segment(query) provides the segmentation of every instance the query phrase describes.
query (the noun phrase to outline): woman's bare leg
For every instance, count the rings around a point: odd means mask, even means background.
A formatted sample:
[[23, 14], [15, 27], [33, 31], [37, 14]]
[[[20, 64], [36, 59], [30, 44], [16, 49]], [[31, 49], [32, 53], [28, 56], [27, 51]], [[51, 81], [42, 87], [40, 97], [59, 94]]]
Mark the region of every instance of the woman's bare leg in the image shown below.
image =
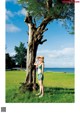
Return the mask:
[[44, 95], [44, 86], [42, 84], [42, 95]]
[[44, 81], [40, 80], [40, 86], [41, 90], [40, 88], [41, 94], [39, 97], [42, 97], [44, 95], [44, 91], [43, 82]]
[[42, 80], [39, 80], [40, 92], [41, 94], [42, 92], [41, 81]]
[[39, 93], [35, 94], [38, 96], [42, 93], [41, 82], [41, 80], [37, 81], [39, 82]]
[[41, 85], [42, 95], [44, 95], [44, 90], [43, 81], [41, 79]]

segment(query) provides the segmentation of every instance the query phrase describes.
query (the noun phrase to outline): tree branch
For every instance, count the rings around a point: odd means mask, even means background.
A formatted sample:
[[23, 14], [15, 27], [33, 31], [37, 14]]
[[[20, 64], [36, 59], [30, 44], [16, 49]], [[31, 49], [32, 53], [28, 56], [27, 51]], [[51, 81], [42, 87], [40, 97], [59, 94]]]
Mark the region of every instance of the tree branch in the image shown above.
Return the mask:
[[24, 21], [25, 23], [29, 24], [29, 23], [33, 24], [32, 17], [29, 12], [27, 12], [26, 17]]
[[25, 21], [24, 19], [25, 23], [32, 23], [32, 16], [26, 16]]
[[36, 21], [34, 17], [34, 23], [36, 26]]
[[44, 29], [42, 33], [43, 33], [49, 29], [47, 28], [45, 29]]
[[44, 18], [44, 19], [41, 23], [39, 27], [37, 29], [34, 35], [34, 37], [38, 38], [38, 34], [39, 35], [43, 33], [47, 30], [49, 29], [45, 29], [47, 25], [52, 19], [51, 15], [50, 17], [48, 17]]
[[40, 40], [39, 44], [42, 44], [48, 40], [46, 39], [45, 39], [41, 41]]
[[48, 11], [50, 10], [51, 7], [52, 9], [52, 0], [47, 0], [47, 3], [46, 3]]
[[54, 19], [50, 16], [51, 17], [48, 17], [44, 18], [44, 19], [40, 25], [37, 29], [37, 32], [42, 31], [44, 30], [45, 32], [44, 28], [45, 29], [48, 23], [52, 20]]

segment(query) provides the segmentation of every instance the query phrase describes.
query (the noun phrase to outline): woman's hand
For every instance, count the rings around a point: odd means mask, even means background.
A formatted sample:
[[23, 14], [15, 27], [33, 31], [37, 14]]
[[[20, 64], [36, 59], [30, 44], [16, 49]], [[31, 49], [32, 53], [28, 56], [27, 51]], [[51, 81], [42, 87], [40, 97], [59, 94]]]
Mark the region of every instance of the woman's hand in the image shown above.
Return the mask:
[[34, 63], [35, 67], [37, 64], [38, 63]]
[[33, 64], [37, 67], [35, 68], [38, 68], [38, 64], [36, 63]]

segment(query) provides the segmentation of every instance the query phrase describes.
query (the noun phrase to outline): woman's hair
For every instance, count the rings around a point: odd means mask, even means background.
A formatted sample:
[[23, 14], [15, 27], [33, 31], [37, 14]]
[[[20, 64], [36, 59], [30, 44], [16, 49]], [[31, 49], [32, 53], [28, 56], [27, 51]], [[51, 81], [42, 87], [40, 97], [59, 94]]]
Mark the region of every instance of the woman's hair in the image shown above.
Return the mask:
[[42, 58], [42, 62], [44, 63], [44, 58]]
[[44, 56], [37, 56], [37, 59], [41, 58], [43, 63], [44, 63]]

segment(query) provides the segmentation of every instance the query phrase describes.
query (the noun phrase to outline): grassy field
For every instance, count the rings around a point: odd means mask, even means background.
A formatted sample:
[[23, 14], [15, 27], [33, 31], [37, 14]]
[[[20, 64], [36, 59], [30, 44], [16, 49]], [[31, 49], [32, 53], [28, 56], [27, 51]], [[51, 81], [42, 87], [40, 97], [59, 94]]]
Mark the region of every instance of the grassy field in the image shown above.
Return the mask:
[[37, 92], [35, 91], [31, 92], [21, 93], [19, 90], [20, 83], [25, 81], [25, 77], [26, 73], [25, 71], [6, 71], [6, 102], [9, 103], [73, 103], [74, 101], [74, 74], [72, 73], [63, 73], [59, 72], [61, 73], [55, 72], [45, 72], [44, 75], [45, 79], [44, 77], [44, 93], [45, 91], [44, 97], [40, 98], [35, 95]]

